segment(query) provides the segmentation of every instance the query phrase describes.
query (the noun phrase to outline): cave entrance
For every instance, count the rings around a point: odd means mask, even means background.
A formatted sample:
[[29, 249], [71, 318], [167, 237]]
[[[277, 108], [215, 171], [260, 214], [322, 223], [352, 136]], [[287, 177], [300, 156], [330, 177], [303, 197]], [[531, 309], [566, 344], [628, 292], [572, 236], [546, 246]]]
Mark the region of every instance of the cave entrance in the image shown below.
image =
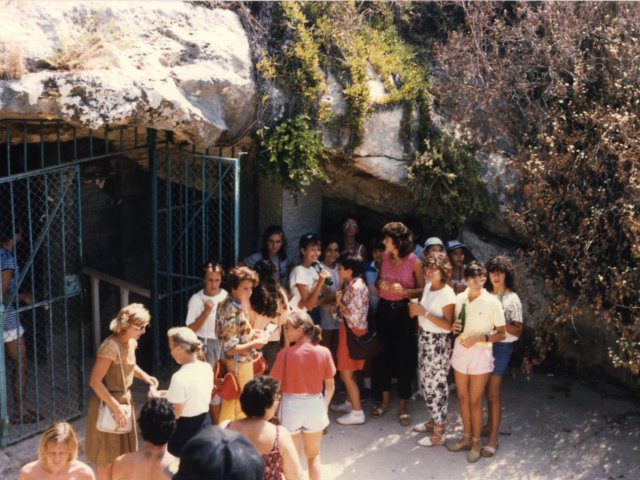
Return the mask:
[[[150, 330], [142, 337], [137, 353], [138, 363], [146, 370], [162, 377], [168, 373], [171, 364], [165, 334], [171, 326], [183, 324], [189, 296], [201, 288], [201, 265], [208, 260], [220, 261], [225, 267], [237, 263], [239, 243], [240, 154], [236, 156], [233, 148], [199, 152], [192, 144], [174, 141], [173, 133], [126, 126], [106, 126], [97, 130], [80, 129], [58, 120], [0, 119], [0, 229], [4, 240], [12, 239], [13, 253], [5, 255], [5, 267], [13, 259], [19, 270], [10, 270], [14, 283], [0, 292], [0, 319], [5, 327], [5, 340], [13, 338], [18, 355], [10, 356], [11, 344], [0, 343], [0, 444], [4, 446], [41, 432], [48, 424], [84, 415], [89, 392], [88, 378], [98, 344], [109, 334], [108, 325], [123, 303], [138, 302], [145, 304], [153, 316]], [[26, 365], [26, 376], [17, 374]]]

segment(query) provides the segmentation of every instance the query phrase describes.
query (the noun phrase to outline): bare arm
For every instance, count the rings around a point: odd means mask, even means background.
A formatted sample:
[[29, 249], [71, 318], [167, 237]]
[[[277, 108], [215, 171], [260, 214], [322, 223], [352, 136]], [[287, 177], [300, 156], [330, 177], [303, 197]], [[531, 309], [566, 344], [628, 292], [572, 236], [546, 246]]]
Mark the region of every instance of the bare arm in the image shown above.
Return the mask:
[[192, 331], [197, 332], [204, 324], [207, 319], [213, 308], [214, 304], [211, 300], [207, 300], [204, 304], [204, 310], [191, 324], [187, 325]]
[[335, 381], [333, 377], [324, 380], [324, 384], [325, 390], [324, 394], [326, 407], [328, 409], [331, 402], [331, 400], [335, 391]]
[[150, 385], [150, 386], [157, 387], [159, 383], [157, 379], [154, 377], [149, 375], [145, 372], [136, 364], [134, 370], [134, 377], [139, 379]]
[[184, 403], [172, 403], [176, 419], [180, 418], [182, 415], [184, 408]]
[[283, 460], [283, 473], [286, 480], [300, 480], [304, 479], [304, 473], [296, 450], [289, 432], [283, 427], [275, 427], [279, 428], [280, 442], [280, 450]]
[[112, 362], [110, 359], [103, 357], [97, 357], [90, 375], [89, 384], [100, 400], [107, 404], [116, 417], [118, 425], [124, 426], [126, 422], [124, 415], [119, 403], [110, 393], [104, 384], [103, 380]]
[[2, 301], [5, 305], [7, 302], [8, 289], [13, 275], [13, 271], [8, 269], [2, 271]]
[[506, 332], [514, 336], [519, 337], [521, 336], [523, 329], [523, 324], [519, 322], [510, 322], [506, 327]]
[[413, 273], [416, 284], [416, 287], [412, 289], [405, 289], [405, 295], [409, 298], [415, 298], [421, 296], [425, 287], [425, 279], [423, 274], [423, 270], [422, 263], [419, 259], [415, 259], [413, 266]]

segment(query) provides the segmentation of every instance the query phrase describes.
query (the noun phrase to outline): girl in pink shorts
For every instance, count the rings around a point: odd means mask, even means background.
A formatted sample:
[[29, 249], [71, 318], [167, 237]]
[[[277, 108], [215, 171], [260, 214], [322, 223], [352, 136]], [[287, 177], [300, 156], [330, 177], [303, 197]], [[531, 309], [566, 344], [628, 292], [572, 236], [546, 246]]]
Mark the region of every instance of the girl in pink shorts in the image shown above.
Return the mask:
[[486, 278], [486, 271], [483, 265], [474, 261], [465, 268], [464, 277], [468, 286], [465, 291], [456, 296], [455, 315], [456, 321], [453, 326], [453, 332], [457, 334], [451, 359], [451, 365], [454, 370], [457, 393], [459, 400], [464, 435], [461, 440], [447, 448], [454, 452], [468, 450], [467, 458], [468, 462], [476, 462], [480, 457], [480, 439], [482, 424], [482, 398], [488, 380], [493, 368], [492, 343], [505, 339], [505, 321], [502, 307], [498, 299], [483, 288]]

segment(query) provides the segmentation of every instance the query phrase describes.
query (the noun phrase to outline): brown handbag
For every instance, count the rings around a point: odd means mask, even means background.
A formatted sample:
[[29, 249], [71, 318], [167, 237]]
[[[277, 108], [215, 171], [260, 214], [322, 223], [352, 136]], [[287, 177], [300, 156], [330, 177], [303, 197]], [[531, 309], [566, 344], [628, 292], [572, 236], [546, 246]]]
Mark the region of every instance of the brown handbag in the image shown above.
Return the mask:
[[[228, 372], [223, 360], [216, 361], [214, 368], [214, 394], [219, 396], [222, 400], [237, 400], [240, 396], [240, 387], [234, 372]], [[234, 361], [237, 361], [236, 356], [234, 356]]]

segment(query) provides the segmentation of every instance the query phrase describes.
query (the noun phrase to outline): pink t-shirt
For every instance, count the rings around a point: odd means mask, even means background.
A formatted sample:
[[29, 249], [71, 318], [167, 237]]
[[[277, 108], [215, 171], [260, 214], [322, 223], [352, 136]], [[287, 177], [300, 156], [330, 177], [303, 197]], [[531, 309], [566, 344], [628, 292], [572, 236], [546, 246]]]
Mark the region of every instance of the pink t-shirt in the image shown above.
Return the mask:
[[[417, 257], [411, 252], [401, 264], [394, 266], [391, 262], [389, 252], [384, 252], [380, 270], [378, 280], [384, 281], [388, 283], [400, 283], [404, 289], [411, 289], [415, 288], [416, 284], [415, 278], [413, 273], [414, 263]], [[380, 290], [379, 297], [389, 301], [399, 301], [408, 298], [398, 293], [392, 293], [386, 290]]]
[[[325, 347], [318, 345], [314, 345], [305, 339], [291, 347], [281, 350], [278, 354], [270, 375], [281, 383], [281, 392], [287, 394], [317, 394], [322, 393], [324, 380], [333, 377], [337, 371], [329, 350]], [[284, 371], [286, 361], [286, 372]]]

